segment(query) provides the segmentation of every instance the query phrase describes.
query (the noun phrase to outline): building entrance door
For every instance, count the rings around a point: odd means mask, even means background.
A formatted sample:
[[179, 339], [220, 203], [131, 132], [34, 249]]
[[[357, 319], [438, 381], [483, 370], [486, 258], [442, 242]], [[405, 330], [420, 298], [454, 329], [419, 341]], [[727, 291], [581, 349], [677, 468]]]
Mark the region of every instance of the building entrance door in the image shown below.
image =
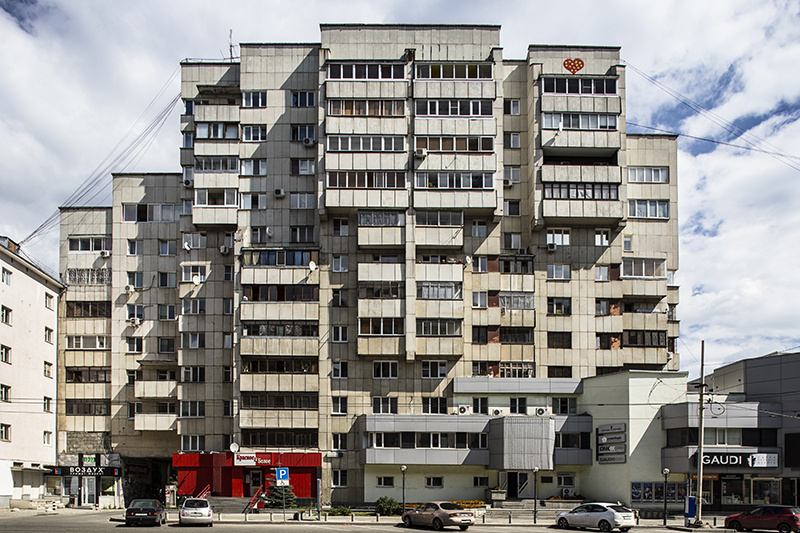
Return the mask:
[[81, 478], [82, 482], [81, 489], [81, 506], [94, 506], [96, 503], [96, 478], [89, 476], [85, 476]]
[[261, 486], [262, 484], [262, 472], [259, 470], [251, 470], [250, 473], [250, 496], [256, 495], [255, 494]]
[[516, 499], [522, 497], [522, 496], [527, 488], [528, 482], [528, 474], [525, 472], [507, 472], [507, 494], [508, 498]]

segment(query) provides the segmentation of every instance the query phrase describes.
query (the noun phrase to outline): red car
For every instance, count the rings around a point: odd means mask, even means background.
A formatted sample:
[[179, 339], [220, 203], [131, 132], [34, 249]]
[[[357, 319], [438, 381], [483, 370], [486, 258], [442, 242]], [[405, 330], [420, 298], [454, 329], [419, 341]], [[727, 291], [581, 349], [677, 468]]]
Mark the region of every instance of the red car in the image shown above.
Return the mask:
[[749, 510], [745, 512], [728, 516], [725, 520], [725, 527], [733, 529], [737, 531], [762, 530], [777, 530], [782, 533], [787, 533], [800, 530], [800, 508], [787, 506], [771, 505], [764, 505]]

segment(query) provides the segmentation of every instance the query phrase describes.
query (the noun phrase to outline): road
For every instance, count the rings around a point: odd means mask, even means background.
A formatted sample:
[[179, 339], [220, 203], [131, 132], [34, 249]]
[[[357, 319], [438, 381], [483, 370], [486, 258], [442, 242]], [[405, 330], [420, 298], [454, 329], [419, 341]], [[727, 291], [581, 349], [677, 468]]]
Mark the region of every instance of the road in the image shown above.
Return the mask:
[[[53, 512], [34, 511], [30, 510], [13, 512], [5, 510], [0, 513], [0, 530], [4, 533], [29, 532], [44, 532], [61, 533], [74, 532], [87, 533], [117, 531], [130, 531], [122, 521], [124, 511], [119, 510], [107, 511], [98, 511], [74, 509], [64, 509]], [[361, 517], [354, 523], [343, 521], [315, 522], [311, 521], [278, 523], [279, 515], [275, 515], [275, 522], [269, 523], [263, 515], [248, 522], [215, 522], [213, 530], [228, 532], [250, 532], [267, 530], [271, 533], [295, 533], [318, 532], [330, 533], [357, 532], [392, 532], [396, 533], [405, 531], [398, 520], [383, 518], [380, 523], [371, 522], [368, 517]], [[536, 533], [552, 533], [559, 531], [548, 524], [532, 525], [520, 524], [497, 523], [488, 525], [478, 524], [468, 530], [475, 533], [527, 532]], [[178, 528], [175, 512], [170, 512], [171, 521], [165, 525], [167, 531], [178, 530], [183, 532], [208, 531], [208, 528], [192, 527]], [[665, 533], [670, 530], [660, 527], [657, 521], [650, 521], [639, 528], [650, 533]], [[458, 528], [448, 528], [444, 531], [458, 532]], [[241, 515], [234, 518], [242, 521]], [[427, 531], [421, 529], [413, 531]]]

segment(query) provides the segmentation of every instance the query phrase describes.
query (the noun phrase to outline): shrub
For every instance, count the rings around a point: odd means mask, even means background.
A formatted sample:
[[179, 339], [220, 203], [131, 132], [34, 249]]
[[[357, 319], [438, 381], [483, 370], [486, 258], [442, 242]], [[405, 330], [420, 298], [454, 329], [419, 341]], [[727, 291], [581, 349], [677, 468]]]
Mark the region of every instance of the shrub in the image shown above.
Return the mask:
[[328, 514], [332, 516], [347, 516], [351, 514], [351, 510], [348, 507], [344, 506], [337, 506], [339, 507], [332, 508], [329, 512]]
[[376, 511], [379, 515], [384, 516], [395, 516], [401, 514], [401, 507], [399, 503], [393, 498], [383, 496], [379, 498], [376, 503]]

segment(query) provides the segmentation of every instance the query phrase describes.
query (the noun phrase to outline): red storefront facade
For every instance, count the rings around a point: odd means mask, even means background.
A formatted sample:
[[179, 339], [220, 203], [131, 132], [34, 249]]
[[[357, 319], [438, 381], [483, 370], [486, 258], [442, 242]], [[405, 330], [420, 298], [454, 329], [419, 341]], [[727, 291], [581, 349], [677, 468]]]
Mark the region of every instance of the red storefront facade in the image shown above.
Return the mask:
[[276, 467], [288, 467], [290, 482], [297, 497], [315, 499], [317, 495], [317, 480], [321, 463], [321, 453], [249, 453], [213, 452], [211, 453], [173, 453], [172, 465], [177, 469], [178, 478], [177, 483], [179, 495], [197, 495], [208, 485], [213, 495], [232, 497], [251, 497], [261, 485], [268, 486]]

